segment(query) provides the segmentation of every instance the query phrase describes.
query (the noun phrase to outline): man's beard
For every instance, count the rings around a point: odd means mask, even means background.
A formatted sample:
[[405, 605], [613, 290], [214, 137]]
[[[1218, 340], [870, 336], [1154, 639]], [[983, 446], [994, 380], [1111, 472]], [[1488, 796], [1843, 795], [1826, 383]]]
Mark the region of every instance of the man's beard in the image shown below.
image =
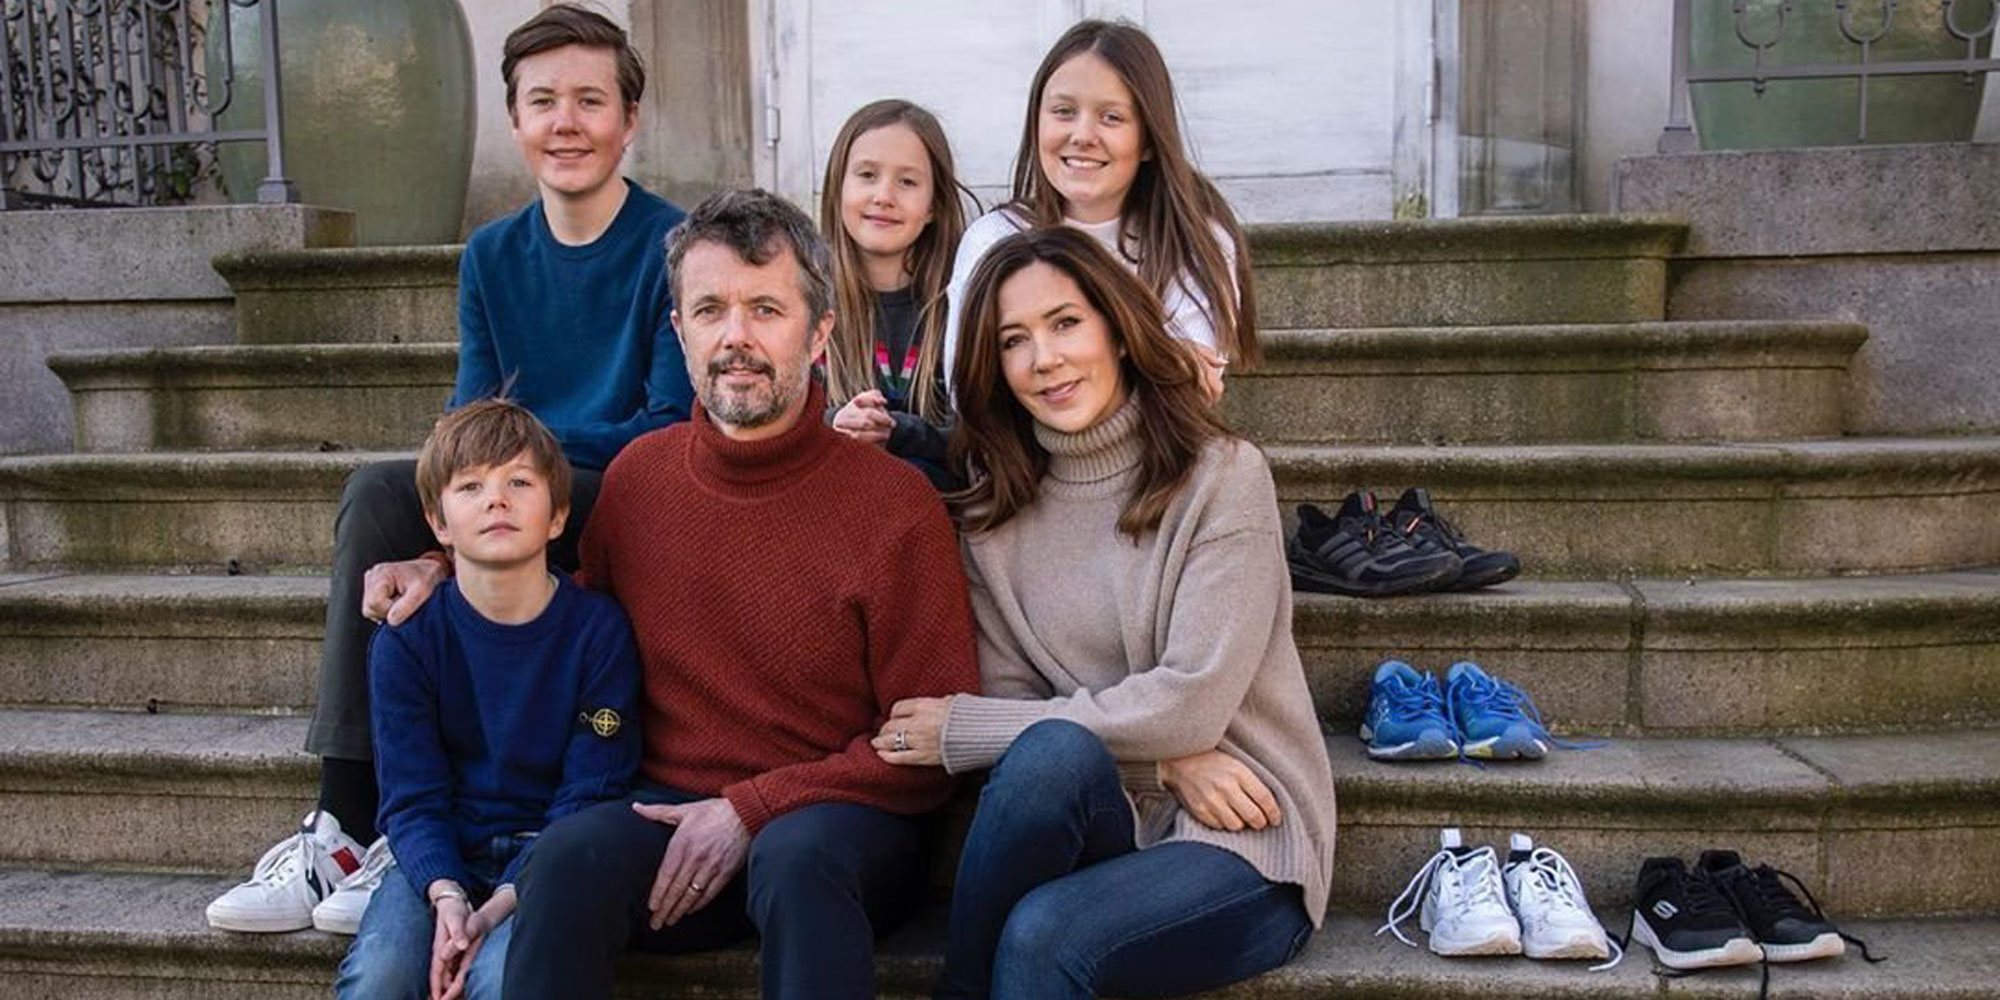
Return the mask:
[[[742, 351], [725, 351], [711, 360], [697, 389], [703, 406], [713, 418], [727, 425], [746, 429], [764, 426], [780, 418], [798, 401], [805, 389], [805, 379], [791, 377], [793, 372], [779, 372], [772, 363]], [[745, 390], [723, 390], [717, 380], [731, 369], [763, 375], [768, 380], [763, 385]]]

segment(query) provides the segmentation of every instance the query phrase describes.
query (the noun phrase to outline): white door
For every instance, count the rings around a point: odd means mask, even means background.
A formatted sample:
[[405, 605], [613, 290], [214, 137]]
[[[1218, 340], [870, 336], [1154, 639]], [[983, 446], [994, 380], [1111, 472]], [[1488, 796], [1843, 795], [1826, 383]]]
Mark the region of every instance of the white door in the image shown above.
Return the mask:
[[950, 135], [961, 176], [989, 206], [1005, 197], [1024, 118], [1027, 86], [1048, 45], [1081, 17], [1123, 17], [1143, 26], [1158, 43], [1174, 76], [1197, 164], [1218, 183], [1244, 221], [1385, 218], [1414, 190], [1419, 205], [1429, 177], [1428, 155], [1397, 156], [1398, 147], [1427, 152], [1431, 66], [1429, 5], [1411, 0], [757, 0], [753, 0], [754, 93], [765, 109], [758, 125], [758, 181], [806, 205], [814, 205], [830, 142], [850, 112], [873, 99], [901, 96], [937, 113]]

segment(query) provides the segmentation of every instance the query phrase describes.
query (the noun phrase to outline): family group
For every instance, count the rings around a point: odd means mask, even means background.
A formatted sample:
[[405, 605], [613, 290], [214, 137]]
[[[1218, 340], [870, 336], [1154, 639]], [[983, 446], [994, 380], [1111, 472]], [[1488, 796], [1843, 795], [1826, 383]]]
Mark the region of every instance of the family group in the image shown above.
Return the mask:
[[819, 221], [765, 191], [722, 191], [686, 213], [621, 176], [646, 77], [623, 30], [590, 10], [558, 3], [512, 32], [501, 63], [511, 130], [541, 196], [471, 235], [461, 261], [456, 392], [415, 460], [362, 467], [349, 480], [337, 514], [326, 638], [309, 749], [322, 760], [319, 806], [207, 913], [217, 928], [355, 932], [335, 989], [345, 997], [608, 997], [625, 952], [684, 953], [756, 938], [765, 997], [872, 997], [874, 942], [929, 896], [937, 812], [962, 774], [985, 773], [953, 877], [939, 997], [1049, 998], [1186, 994], [1246, 979], [1295, 957], [1325, 917], [1334, 845], [1334, 783], [1295, 644], [1285, 541], [1267, 462], [1215, 414], [1228, 366], [1259, 359], [1245, 235], [1226, 201], [1189, 161], [1169, 72], [1152, 40], [1132, 24], [1083, 21], [1059, 37], [1032, 78], [1010, 201], [984, 214], [957, 181], [944, 129], [909, 101], [881, 100], [854, 112], [830, 149]]

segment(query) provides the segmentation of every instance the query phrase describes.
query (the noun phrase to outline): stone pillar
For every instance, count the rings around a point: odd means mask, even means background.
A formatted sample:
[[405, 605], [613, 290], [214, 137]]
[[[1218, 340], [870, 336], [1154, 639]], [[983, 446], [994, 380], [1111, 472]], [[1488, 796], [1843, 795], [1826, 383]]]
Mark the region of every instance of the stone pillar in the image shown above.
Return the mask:
[[716, 189], [752, 184], [752, 121], [749, 4], [741, 0], [631, 0], [631, 33], [649, 68], [649, 97], [642, 107], [641, 129], [625, 164], [630, 175], [668, 199], [687, 208]]

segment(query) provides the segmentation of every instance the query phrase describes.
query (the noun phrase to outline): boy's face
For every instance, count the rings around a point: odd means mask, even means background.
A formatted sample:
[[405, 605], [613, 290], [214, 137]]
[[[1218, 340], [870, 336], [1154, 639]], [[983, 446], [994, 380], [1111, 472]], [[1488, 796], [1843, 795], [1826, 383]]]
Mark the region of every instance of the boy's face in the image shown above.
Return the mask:
[[505, 569], [543, 560], [547, 545], [562, 534], [568, 510], [553, 510], [547, 478], [538, 470], [525, 450], [504, 463], [458, 470], [447, 482], [430, 523], [439, 542], [453, 551], [454, 558], [488, 569]]
[[588, 198], [619, 178], [619, 164], [636, 128], [636, 116], [629, 113], [618, 86], [616, 57], [611, 49], [568, 45], [524, 57], [515, 66], [515, 103], [510, 112], [512, 134], [545, 197]]

